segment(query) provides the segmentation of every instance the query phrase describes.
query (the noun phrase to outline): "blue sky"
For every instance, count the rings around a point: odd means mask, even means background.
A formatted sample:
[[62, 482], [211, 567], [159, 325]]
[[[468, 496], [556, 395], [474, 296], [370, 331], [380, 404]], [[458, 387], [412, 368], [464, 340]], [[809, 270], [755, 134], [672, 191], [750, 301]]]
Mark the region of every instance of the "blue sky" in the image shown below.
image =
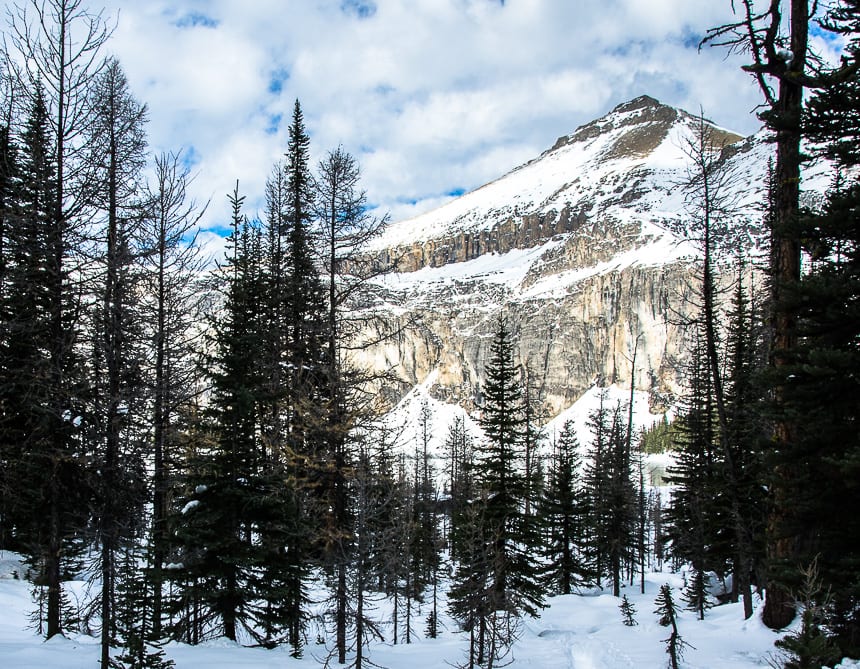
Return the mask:
[[135, 95], [150, 107], [149, 137], [152, 151], [183, 149], [193, 160], [197, 200], [212, 200], [205, 222], [213, 226], [228, 219], [226, 196], [238, 178], [252, 215], [260, 205], [265, 179], [286, 148], [286, 132], [295, 98], [301, 101], [316, 163], [326, 151], [341, 145], [359, 159], [369, 200], [397, 220], [426, 210], [501, 175], [551, 146], [555, 139], [627, 100], [644, 93], [696, 113], [700, 108], [717, 123], [747, 134], [759, 127], [751, 112], [760, 100], [753, 83], [739, 68], [741, 61], [717, 49], [697, 50], [698, 39], [708, 28], [730, 19], [730, 0], [212, 0], [104, 0], [108, 11], [117, 13], [117, 27], [110, 48], [123, 64]]

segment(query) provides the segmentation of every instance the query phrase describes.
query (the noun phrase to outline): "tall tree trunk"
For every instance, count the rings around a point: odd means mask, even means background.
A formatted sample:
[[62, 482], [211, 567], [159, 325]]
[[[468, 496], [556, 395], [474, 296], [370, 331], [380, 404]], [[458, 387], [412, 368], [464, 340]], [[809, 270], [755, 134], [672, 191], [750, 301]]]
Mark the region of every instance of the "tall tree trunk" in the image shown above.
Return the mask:
[[159, 225], [156, 298], [157, 306], [155, 341], [154, 417], [153, 434], [154, 447], [153, 458], [153, 508], [152, 531], [152, 582], [153, 590], [152, 613], [152, 637], [158, 640], [162, 634], [163, 585], [164, 577], [162, 571], [167, 552], [165, 524], [167, 512], [165, 458], [166, 435], [169, 429], [169, 413], [166, 409], [167, 399], [165, 363], [167, 309], [166, 298], [166, 258], [167, 248], [166, 231], [162, 220]]
[[[786, 291], [800, 279], [800, 244], [796, 230], [799, 207], [801, 152], [801, 116], [803, 97], [803, 86], [783, 76], [780, 80], [775, 123], [777, 153], [775, 169], [775, 187], [770, 260], [773, 344], [771, 362], [779, 377], [780, 369], [788, 364], [797, 343], [795, 310], [786, 302]], [[788, 464], [782, 463], [775, 467], [771, 484], [772, 504], [767, 530], [768, 561], [771, 566], [791, 559], [794, 553], [794, 538], [785, 535], [782, 527], [784, 518], [793, 503], [791, 496], [791, 481], [795, 475]], [[762, 620], [770, 629], [782, 629], [793, 620], [796, 610], [794, 599], [786, 586], [775, 577], [772, 568], [767, 576], [766, 599]], [[790, 0], [790, 47], [794, 57], [789, 67], [792, 71], [803, 72], [807, 61], [809, 9], [807, 0]], [[789, 416], [778, 416], [774, 426], [772, 448], [777, 452], [788, 452], [794, 438], [794, 427]], [[784, 388], [780, 385], [773, 390], [777, 407], [784, 407]]]

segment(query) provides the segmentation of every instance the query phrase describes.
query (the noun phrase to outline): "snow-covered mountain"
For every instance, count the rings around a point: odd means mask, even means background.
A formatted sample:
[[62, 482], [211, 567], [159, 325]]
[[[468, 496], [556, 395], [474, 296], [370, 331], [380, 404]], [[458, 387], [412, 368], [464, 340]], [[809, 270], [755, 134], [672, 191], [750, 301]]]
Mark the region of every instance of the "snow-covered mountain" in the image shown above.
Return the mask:
[[[360, 363], [393, 371], [399, 381], [382, 389], [404, 417], [416, 413], [407, 406], [419, 398], [433, 402], [436, 412], [471, 411], [481, 391], [487, 352], [500, 315], [504, 313], [516, 337], [520, 362], [528, 366], [543, 395], [548, 418], [564, 413], [594, 385], [628, 387], [631, 379], [652, 410], [665, 409], [678, 391], [687, 351], [680, 317], [694, 309], [696, 244], [686, 238], [696, 212], [683, 187], [691, 171], [690, 146], [696, 144], [700, 119], [644, 95], [617, 107], [607, 115], [581, 127], [535, 159], [492, 182], [422, 216], [392, 224], [371, 251], [382, 262], [396, 262], [397, 269], [377, 283], [377, 306], [405, 327], [399, 335], [362, 351]], [[711, 140], [723, 146], [721, 156], [738, 183], [732, 194], [739, 212], [731, 224], [741, 243], [754, 243], [760, 224], [767, 161], [773, 148], [760, 137], [744, 138], [707, 122]]]

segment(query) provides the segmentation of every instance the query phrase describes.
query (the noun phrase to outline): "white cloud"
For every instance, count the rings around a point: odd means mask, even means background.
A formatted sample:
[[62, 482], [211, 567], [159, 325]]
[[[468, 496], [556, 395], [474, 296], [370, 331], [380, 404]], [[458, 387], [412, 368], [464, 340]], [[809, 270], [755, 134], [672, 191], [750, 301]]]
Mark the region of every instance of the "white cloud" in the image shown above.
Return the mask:
[[718, 123], [748, 134], [759, 125], [750, 112], [758, 101], [757, 92], [739, 68], [740, 60], [714, 48], [697, 52], [697, 42], [708, 28], [730, 19], [729, 0], [589, 0], [583, 3], [554, 0], [271, 0], [149, 0], [107, 0], [108, 10], [120, 9], [119, 24], [111, 45], [125, 67], [133, 90], [150, 107], [150, 141], [154, 150], [192, 149], [197, 158], [194, 194], [200, 202], [214, 198], [206, 219], [212, 226], [227, 219], [226, 193], [239, 178], [251, 214], [260, 207], [264, 183], [273, 162], [283, 154], [294, 100], [300, 98], [311, 137], [314, 162], [340, 143], [360, 159], [369, 199], [398, 218], [438, 203], [458, 189], [471, 190], [549, 148], [555, 139], [628, 99], [646, 93], [695, 113], [701, 108]]

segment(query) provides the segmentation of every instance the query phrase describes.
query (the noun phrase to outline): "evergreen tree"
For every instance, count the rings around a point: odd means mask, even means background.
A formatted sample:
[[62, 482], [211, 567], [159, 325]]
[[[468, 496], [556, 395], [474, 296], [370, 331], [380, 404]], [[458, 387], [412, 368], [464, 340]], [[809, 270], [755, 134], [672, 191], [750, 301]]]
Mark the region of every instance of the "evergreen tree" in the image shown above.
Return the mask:
[[581, 462], [573, 422], [567, 420], [554, 443], [549, 462], [548, 478], [539, 509], [541, 520], [545, 526], [547, 569], [544, 577], [552, 591], [561, 594], [571, 594], [573, 587], [587, 583], [592, 576], [583, 561], [582, 546], [585, 527], [585, 507], [580, 477]]
[[165, 657], [162, 638], [154, 631], [151, 611], [154, 601], [154, 587], [160, 587], [160, 582], [152, 581], [145, 565], [153, 559], [145, 554], [149, 551], [139, 547], [136, 542], [130, 542], [118, 553], [116, 561], [115, 610], [115, 625], [122, 640], [123, 649], [121, 653], [111, 658], [109, 666], [118, 669], [168, 669], [174, 666], [173, 661]]
[[626, 594], [622, 596], [622, 601], [619, 607], [622, 614], [624, 625], [630, 627], [638, 625], [637, 621], [635, 619], [636, 610], [634, 605], [629, 600]]
[[507, 653], [515, 636], [518, 618], [524, 614], [535, 616], [543, 605], [544, 589], [540, 582], [539, 571], [531, 557], [537, 549], [538, 535], [533, 523], [529, 523], [524, 513], [527, 490], [524, 469], [525, 416], [519, 370], [514, 362], [513, 345], [506, 321], [500, 317], [489, 355], [481, 421], [487, 439], [476, 456], [475, 481], [481, 499], [471, 505], [469, 522], [462, 522], [457, 531], [462, 538], [457, 540], [460, 561], [455, 585], [449, 594], [452, 611], [472, 636], [477, 623], [477, 643], [479, 663], [487, 653], [491, 662], [496, 662]]
[[585, 469], [586, 510], [588, 530], [587, 551], [587, 562], [596, 575], [598, 587], [604, 575], [611, 576], [614, 596], [620, 596], [622, 569], [625, 562], [631, 562], [635, 551], [636, 500], [637, 494], [632, 479], [632, 460], [620, 403], [612, 411], [606, 406], [604, 393], [597, 410], [588, 418], [593, 437], [589, 462]]
[[15, 363], [7, 357], [12, 343], [10, 337], [11, 305], [8, 300], [8, 272], [10, 268], [10, 244], [16, 227], [18, 203], [20, 193], [19, 168], [19, 150], [12, 132], [12, 99], [4, 99], [4, 105], [7, 111], [4, 119], [0, 124], [0, 376], [5, 381], [0, 384], [0, 549], [13, 550], [17, 548], [14, 534], [15, 522], [13, 518], [16, 502], [14, 494], [16, 483], [11, 474], [18, 449], [10, 435], [6, 434], [7, 416], [12, 415], [10, 401], [14, 401], [14, 397], [7, 394], [12, 389], [5, 380], [12, 378], [6, 367]]
[[670, 636], [663, 641], [667, 644], [666, 651], [669, 656], [669, 666], [673, 669], [678, 669], [684, 647], [687, 646], [679, 634], [677, 623], [677, 613], [672, 595], [671, 588], [668, 584], [664, 584], [661, 588], [655, 603], [657, 607], [655, 611], [659, 616], [658, 622], [661, 626], [670, 628]]
[[474, 446], [471, 438], [465, 426], [465, 422], [462, 416], [457, 416], [450, 426], [445, 445], [448, 456], [447, 472], [448, 476], [448, 516], [450, 520], [450, 534], [448, 544], [450, 548], [450, 558], [459, 559], [457, 551], [458, 545], [455, 539], [459, 522], [469, 503], [474, 497], [473, 473], [474, 467]]
[[40, 380], [47, 374], [49, 361], [45, 352], [49, 346], [48, 323], [47, 229], [50, 224], [55, 184], [54, 170], [50, 155], [50, 143], [45, 101], [38, 90], [22, 136], [20, 187], [10, 183], [4, 215], [7, 221], [17, 223], [6, 230], [3, 291], [0, 300], [3, 327], [2, 350], [2, 372], [0, 428], [4, 466], [3, 470], [4, 522], [12, 546], [26, 553], [35, 548], [27, 534], [33, 528], [25, 516], [35, 510], [30, 508], [35, 483], [27, 476], [28, 460], [48, 445], [39, 443], [44, 437], [48, 392]]
[[729, 513], [733, 528], [732, 583], [732, 602], [742, 597], [745, 619], [753, 615], [752, 587], [758, 580], [757, 575], [764, 557], [764, 547], [766, 502], [763, 487], [762, 446], [765, 434], [760, 387], [756, 380], [763, 366], [763, 336], [758, 307], [748, 296], [744, 276], [744, 264], [740, 263], [738, 276], [730, 310], [727, 315], [725, 392], [727, 420], [725, 445], [727, 449], [726, 468], [733, 468], [724, 477], [729, 497]]
[[[266, 211], [262, 234], [262, 318], [260, 334], [263, 354], [260, 360], [260, 391], [259, 410], [261, 427], [263, 474], [268, 492], [265, 513], [269, 530], [264, 540], [268, 554], [258, 587], [267, 592], [265, 605], [261, 610], [266, 645], [274, 644], [272, 633], [279, 627], [284, 628], [295, 657], [301, 656], [308, 603], [305, 581], [310, 567], [312, 522], [308, 515], [305, 492], [302, 488], [304, 473], [301, 461], [308, 453], [307, 430], [301, 434], [292, 431], [292, 443], [301, 450], [295, 451], [291, 445], [291, 425], [312, 425], [305, 412], [314, 406], [306, 400], [297, 404], [295, 386], [300, 383], [310, 383], [304, 389], [310, 396], [319, 399], [319, 377], [307, 373], [314, 361], [298, 358], [291, 318], [294, 314], [288, 285], [295, 272], [293, 264], [295, 252], [305, 258], [309, 249], [291, 249], [288, 236], [290, 232], [287, 210], [290, 192], [287, 171], [283, 163], [277, 163], [266, 185]], [[302, 329], [314, 339], [313, 350], [319, 350], [319, 336], [315, 328], [306, 326]]]
[[43, 228], [46, 253], [43, 266], [48, 339], [46, 369], [41, 381], [49, 398], [43, 409], [45, 459], [36, 466], [42, 473], [43, 486], [49, 491], [42, 519], [46, 537], [45, 544], [44, 582], [47, 589], [46, 635], [50, 638], [62, 631], [62, 578], [63, 544], [74, 531], [72, 517], [81, 511], [81, 493], [87, 487], [75, 423], [82, 419], [78, 399], [84, 395], [79, 357], [79, 300], [83, 288], [76, 284], [81, 276], [72, 272], [79, 259], [72, 260], [73, 251], [81, 251], [76, 235], [88, 220], [93, 176], [86, 158], [88, 152], [86, 127], [90, 121], [88, 107], [92, 82], [107, 63], [98, 54], [111, 32], [100, 14], [93, 14], [83, 8], [80, 0], [29, 1], [9, 12], [8, 48], [28, 65], [14, 70], [16, 88], [27, 93], [34, 105], [41, 96], [50, 144], [46, 155], [51, 166], [53, 202]]
[[[790, 376], [798, 341], [799, 303], [791, 297], [801, 277], [803, 229], [797, 225], [800, 213], [801, 167], [806, 157], [800, 146], [810, 127], [802, 123], [804, 92], [809, 89], [856, 85], [860, 59], [856, 48], [847, 48], [838, 66], [827, 67], [810, 52], [811, 27], [826, 6], [806, 0], [773, 0], [766, 9], [755, 8], [752, 2], [745, 2], [736, 21], [710, 30], [705, 40], [750, 55], [753, 62], [743, 67], [756, 79], [763, 96], [763, 110], [759, 115], [773, 133], [776, 152], [769, 228], [771, 233], [769, 268], [770, 288], [770, 326], [772, 334], [770, 365], [774, 378], [770, 394], [774, 408], [770, 441], [774, 452], [774, 473], [769, 482], [768, 559], [775, 565], [801, 562], [800, 544], [785, 534], [784, 525], [793, 523], [794, 482], [805, 475], [801, 462], [792, 458], [782, 461], [781, 454], [795, 451], [796, 429], [804, 427], [793, 422], [796, 414], [782, 394], [791, 386], [783, 382]], [[767, 594], [763, 618], [771, 629], [780, 629], [790, 623], [795, 613], [789, 586], [777, 568], [768, 573]], [[856, 30], [856, 1], [848, 0], [836, 4], [833, 22], [849, 33]], [[834, 28], [825, 21], [818, 24], [826, 30]]]
[[250, 582], [259, 557], [257, 546], [260, 519], [255, 513], [258, 502], [265, 495], [260, 476], [261, 451], [258, 439], [257, 403], [260, 386], [257, 352], [259, 348], [260, 250], [259, 229], [250, 224], [241, 214], [242, 197], [238, 195], [238, 186], [230, 198], [233, 209], [233, 231], [228, 239], [232, 253], [227, 265], [221, 269], [225, 288], [225, 302], [221, 316], [212, 323], [214, 341], [210, 367], [212, 394], [209, 418], [215, 446], [197, 480], [191, 482], [193, 492], [185, 501], [177, 534], [183, 548], [181, 560], [183, 578], [194, 582], [199, 589], [195, 594], [220, 620], [220, 632], [235, 641], [241, 626], [248, 626], [251, 615], [248, 604], [256, 597]]
[[666, 480], [676, 485], [667, 515], [667, 537], [671, 540], [673, 555], [691, 564], [692, 574], [684, 595], [691, 608], [703, 619], [705, 609], [709, 607], [706, 575], [709, 570], [723, 571], [718, 549], [727, 519], [721, 511], [724, 481], [719, 475], [723, 465], [717, 440], [717, 420], [713, 404], [709, 372], [706, 357], [695, 354], [701, 350], [702, 338], [698, 338], [690, 364], [689, 393], [684, 410], [676, 420], [677, 432], [677, 465], [668, 469]]
[[487, 630], [488, 620], [492, 613], [489, 593], [492, 586], [494, 573], [493, 562], [493, 549], [494, 539], [488, 532], [490, 527], [484, 517], [486, 500], [482, 498], [467, 502], [459, 511], [452, 535], [452, 545], [456, 548], [457, 564], [448, 594], [448, 610], [451, 616], [459, 622], [462, 629], [469, 633], [469, 646], [466, 667], [472, 669], [477, 665], [483, 664], [488, 654], [489, 644]]
[[539, 582], [537, 569], [531, 557], [538, 541], [536, 527], [524, 517], [525, 501], [528, 490], [524, 469], [525, 412], [519, 371], [514, 361], [513, 341], [505, 319], [500, 318], [490, 350], [485, 383], [481, 422], [487, 439], [478, 457], [476, 468], [477, 481], [486, 498], [484, 517], [493, 540], [494, 573], [490, 596], [491, 610], [520, 615], [524, 613], [534, 616], [543, 605], [543, 589]]
[[608, 495], [609, 486], [608, 439], [608, 410], [605, 391], [601, 391], [598, 406], [588, 417], [588, 426], [592, 435], [592, 441], [583, 475], [585, 494], [585, 501], [586, 524], [584, 536], [586, 563], [595, 576], [597, 586], [602, 588], [602, 581], [606, 572], [607, 556]]
[[[790, 438], [770, 461], [793, 476], [780, 479], [780, 489], [791, 503], [782, 505], [780, 516], [768, 525], [773, 539], [784, 548], [782, 559], [771, 561], [771, 579], [791, 591], [797, 591], [803, 579], [798, 565], [810, 564], [817, 555], [823, 587], [833, 592], [833, 627], [846, 654], [855, 655], [860, 651], [860, 617], [857, 612], [860, 595], [856, 575], [860, 566], [860, 520], [854, 512], [860, 448], [856, 424], [860, 410], [858, 387], [860, 316], [858, 309], [860, 250], [860, 186], [855, 171], [860, 162], [860, 152], [851, 139], [856, 136], [860, 83], [856, 74], [843, 82], [832, 82], [812, 96], [803, 130], [822, 147], [819, 152], [835, 161], [836, 175], [821, 211], [809, 212], [798, 222], [798, 236], [809, 253], [808, 272], [785, 289], [785, 308], [797, 313], [797, 345], [771, 380], [779, 389], [783, 403], [774, 407], [774, 419], [795, 426]], [[860, 54], [860, 5], [854, 0], [835, 4], [825, 26], [848, 37], [846, 57], [855, 62]]]
[[14, 526], [17, 546], [29, 557], [41, 601], [44, 588], [45, 606], [39, 605], [39, 626], [50, 638], [63, 628], [63, 602], [62, 581], [67, 578], [74, 554], [71, 537], [81, 533], [87, 517], [92, 491], [80, 440], [82, 406], [70, 403], [71, 388], [78, 378], [73, 355], [74, 333], [67, 271], [69, 250], [66, 225], [56, 221], [57, 171], [47, 103], [42, 87], [36, 87], [21, 140], [20, 171], [21, 185], [14, 228], [9, 231], [6, 282], [1, 300], [4, 335], [0, 357], [3, 374], [0, 395], [3, 412], [0, 427], [3, 457], [8, 467], [5, 481], [10, 525]]
[[[802, 608], [800, 626], [773, 643], [779, 650], [777, 654], [780, 669], [816, 669], [837, 664], [843, 655], [827, 629], [828, 610], [832, 603], [830, 593], [822, 591], [822, 587], [817, 557], [809, 565], [801, 570], [803, 581], [800, 592], [795, 595]], [[771, 662], [772, 666], [777, 666], [775, 662]]]

